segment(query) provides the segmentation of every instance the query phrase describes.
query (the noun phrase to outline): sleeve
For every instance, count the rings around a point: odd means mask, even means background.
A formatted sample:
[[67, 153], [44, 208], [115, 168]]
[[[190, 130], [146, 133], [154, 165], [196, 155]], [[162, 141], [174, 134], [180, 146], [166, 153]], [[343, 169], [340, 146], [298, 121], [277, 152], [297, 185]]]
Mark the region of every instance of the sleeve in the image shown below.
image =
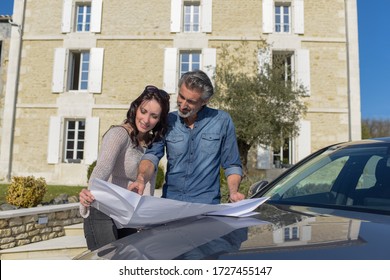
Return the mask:
[[162, 139], [153, 143], [146, 151], [144, 155], [142, 156], [141, 160], [148, 160], [152, 162], [154, 164], [155, 170], [157, 173], [158, 166], [160, 159], [164, 156], [165, 140], [166, 139]]
[[241, 176], [243, 175], [242, 168], [238, 146], [237, 141], [234, 124], [230, 116], [226, 112], [225, 132], [225, 136], [222, 145], [221, 161], [222, 167], [225, 171], [225, 176], [227, 177], [233, 174], [237, 174]]
[[91, 175], [89, 182], [91, 182], [93, 178], [97, 178], [106, 181], [110, 178], [117, 159], [122, 150], [126, 149], [128, 141], [128, 133], [125, 128], [119, 126], [110, 128], [104, 136], [103, 139], [96, 165]]
[[[92, 178], [98, 178], [107, 182], [112, 172], [119, 154], [123, 149], [126, 149], [128, 138], [128, 132], [123, 128], [118, 126], [110, 128], [104, 136], [99, 154], [96, 165], [90, 177], [89, 182], [92, 182]], [[79, 209], [80, 214], [83, 218], [87, 218], [89, 215], [89, 208], [84, 206], [81, 203]]]

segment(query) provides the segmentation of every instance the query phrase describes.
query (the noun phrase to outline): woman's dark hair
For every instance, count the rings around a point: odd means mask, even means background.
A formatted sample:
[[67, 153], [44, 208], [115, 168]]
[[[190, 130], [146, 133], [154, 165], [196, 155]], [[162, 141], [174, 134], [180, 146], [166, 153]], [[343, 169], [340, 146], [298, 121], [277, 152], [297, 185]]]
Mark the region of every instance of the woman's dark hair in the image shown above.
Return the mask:
[[149, 138], [145, 140], [147, 141], [146, 144], [149, 145], [155, 141], [161, 139], [165, 134], [167, 130], [168, 120], [168, 114], [170, 109], [169, 102], [169, 95], [163, 90], [159, 89], [154, 86], [150, 85], [145, 87], [145, 88], [141, 95], [131, 103], [130, 107], [127, 113], [127, 117], [124, 121], [125, 125], [126, 123], [131, 126], [132, 130], [130, 133], [130, 137], [134, 144], [134, 146], [138, 146], [139, 144], [137, 137], [139, 132], [135, 123], [136, 113], [140, 105], [145, 101], [156, 100], [161, 107], [161, 113], [159, 122], [156, 125], [149, 133]]

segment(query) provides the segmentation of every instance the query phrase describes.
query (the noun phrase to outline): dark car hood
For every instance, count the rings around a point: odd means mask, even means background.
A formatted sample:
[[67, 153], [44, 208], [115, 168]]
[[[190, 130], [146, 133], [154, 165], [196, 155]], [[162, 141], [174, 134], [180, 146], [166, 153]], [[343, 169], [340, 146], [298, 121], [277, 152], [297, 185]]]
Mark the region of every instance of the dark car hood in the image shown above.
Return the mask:
[[259, 214], [246, 218], [239, 218], [208, 216], [201, 216], [189, 218], [142, 230], [137, 233], [109, 244], [95, 251], [80, 255], [77, 259], [224, 259], [294, 259], [301, 260], [318, 259], [322, 260], [333, 259], [390, 259], [390, 216], [370, 214], [358, 212], [296, 206], [273, 205], [265, 203], [256, 210]]

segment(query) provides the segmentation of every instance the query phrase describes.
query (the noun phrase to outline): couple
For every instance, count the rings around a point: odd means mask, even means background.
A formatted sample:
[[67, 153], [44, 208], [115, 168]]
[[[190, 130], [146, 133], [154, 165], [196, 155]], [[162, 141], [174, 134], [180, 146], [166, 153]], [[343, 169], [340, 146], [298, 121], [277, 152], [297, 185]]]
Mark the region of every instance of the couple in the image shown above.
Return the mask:
[[[111, 127], [104, 136], [96, 166], [91, 174], [90, 181], [95, 177], [107, 181], [136, 192], [141, 195], [153, 195], [155, 179], [159, 161], [164, 155], [165, 149], [167, 156], [167, 167], [162, 197], [181, 201], [212, 204], [220, 204], [220, 166], [224, 169], [228, 184], [230, 201], [235, 202], [246, 198], [238, 190], [241, 181], [242, 171], [234, 127], [231, 117], [225, 112], [210, 108], [206, 106], [214, 92], [211, 81], [205, 73], [199, 70], [195, 70], [182, 75], [179, 82], [179, 90], [177, 100], [178, 111], [169, 113], [169, 95], [164, 91], [152, 86], [147, 86], [144, 91], [136, 100], [132, 102], [126, 118], [122, 125]], [[79, 210], [84, 218], [84, 231], [87, 242], [88, 249], [93, 250], [115, 240], [136, 232], [136, 229], [125, 228], [119, 229], [111, 218], [89, 205], [95, 199], [89, 190], [85, 189], [79, 195], [81, 205]]]

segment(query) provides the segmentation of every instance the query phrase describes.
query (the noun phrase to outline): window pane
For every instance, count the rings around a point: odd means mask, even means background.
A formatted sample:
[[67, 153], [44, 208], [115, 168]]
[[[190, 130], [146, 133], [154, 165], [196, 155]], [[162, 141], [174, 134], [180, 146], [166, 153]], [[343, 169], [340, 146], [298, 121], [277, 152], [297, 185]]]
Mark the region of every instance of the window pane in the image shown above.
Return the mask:
[[89, 31], [90, 29], [91, 10], [91, 6], [85, 5], [81, 5], [77, 7], [76, 26], [76, 31], [78, 32], [82, 32]]

